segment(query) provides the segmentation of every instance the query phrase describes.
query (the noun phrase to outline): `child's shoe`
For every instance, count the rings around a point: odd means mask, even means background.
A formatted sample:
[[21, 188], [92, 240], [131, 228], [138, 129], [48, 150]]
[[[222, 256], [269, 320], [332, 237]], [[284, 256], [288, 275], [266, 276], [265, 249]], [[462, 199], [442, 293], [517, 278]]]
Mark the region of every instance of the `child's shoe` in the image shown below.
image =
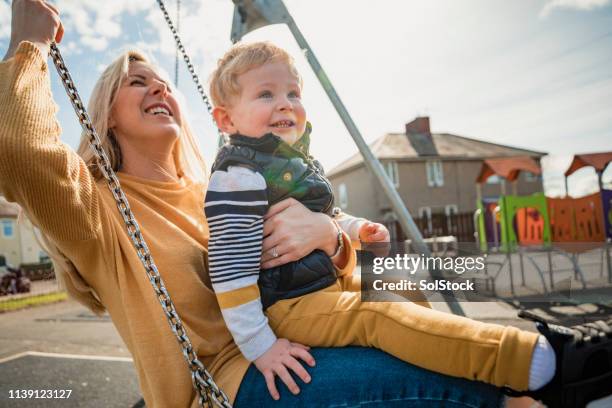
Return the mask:
[[567, 408], [583, 407], [589, 402], [612, 394], [612, 319], [606, 322], [598, 321], [576, 326], [570, 328], [549, 324], [543, 319], [536, 315], [526, 311], [520, 311], [519, 316], [536, 322], [537, 329], [550, 343], [556, 355], [556, 370], [555, 375], [549, 383], [539, 390], [520, 393], [541, 401], [550, 408]]

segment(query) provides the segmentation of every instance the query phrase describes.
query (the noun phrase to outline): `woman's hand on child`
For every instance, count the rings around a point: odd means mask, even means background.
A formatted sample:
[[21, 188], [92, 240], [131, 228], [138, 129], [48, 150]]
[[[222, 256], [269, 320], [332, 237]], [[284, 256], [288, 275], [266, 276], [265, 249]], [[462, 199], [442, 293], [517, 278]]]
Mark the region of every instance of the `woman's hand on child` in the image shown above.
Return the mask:
[[271, 348], [253, 362], [255, 365], [264, 376], [269, 392], [274, 400], [278, 400], [280, 396], [275, 383], [275, 378], [277, 375], [294, 395], [298, 394], [300, 390], [288, 370], [289, 367], [300, 379], [306, 383], [310, 382], [312, 378], [297, 359], [298, 358], [302, 360], [312, 367], [315, 365], [315, 360], [308, 351], [309, 347], [296, 343], [289, 342], [287, 339], [278, 339]]
[[370, 244], [376, 244], [371, 246], [367, 249], [372, 251], [377, 256], [385, 256], [388, 254], [390, 247], [390, 234], [387, 228], [383, 225], [379, 223], [374, 223], [366, 220], [359, 229], [359, 238], [363, 243]]
[[263, 234], [264, 238], [262, 250], [262, 268], [270, 268], [285, 264], [302, 258], [316, 249], [321, 249], [329, 254], [333, 254], [337, 246], [337, 234], [336, 229], [330, 217], [322, 213], [312, 212], [302, 204], [293, 198], [288, 198], [270, 207], [265, 217]]
[[5, 60], [11, 58], [22, 41], [29, 41], [35, 44], [41, 51], [45, 57], [48, 55], [50, 43], [54, 41], [59, 43], [63, 37], [64, 29], [59, 17], [59, 12], [56, 7], [42, 0], [14, 0], [12, 4], [12, 10], [11, 37], [8, 50], [4, 58]]

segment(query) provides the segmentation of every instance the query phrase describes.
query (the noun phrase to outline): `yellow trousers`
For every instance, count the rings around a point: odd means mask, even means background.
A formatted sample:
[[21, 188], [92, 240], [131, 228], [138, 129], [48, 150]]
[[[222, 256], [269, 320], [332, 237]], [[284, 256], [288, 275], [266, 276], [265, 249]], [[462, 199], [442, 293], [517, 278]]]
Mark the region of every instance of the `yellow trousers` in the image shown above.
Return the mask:
[[426, 300], [419, 304], [412, 302], [361, 302], [358, 277], [347, 276], [339, 279], [335, 286], [297, 298], [280, 301], [266, 310], [271, 326], [277, 336], [310, 346], [321, 347], [338, 347], [354, 345], [378, 348], [407, 362], [426, 369], [448, 375], [486, 382], [498, 386], [508, 386], [519, 391], [527, 389], [531, 356], [539, 335], [512, 327], [484, 323], [430, 309]]

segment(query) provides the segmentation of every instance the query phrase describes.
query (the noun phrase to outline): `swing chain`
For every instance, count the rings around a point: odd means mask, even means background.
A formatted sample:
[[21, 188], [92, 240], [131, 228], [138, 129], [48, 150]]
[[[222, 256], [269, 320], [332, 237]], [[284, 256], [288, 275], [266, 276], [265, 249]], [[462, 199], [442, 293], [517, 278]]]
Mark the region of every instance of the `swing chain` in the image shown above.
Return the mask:
[[[179, 76], [179, 52], [177, 48], [175, 51], [175, 87], [178, 88]], [[180, 32], [180, 22], [181, 12], [180, 10], [181, 2], [182, 1], [178, 0], [176, 2], [176, 28], [177, 32]]]
[[191, 372], [192, 382], [199, 395], [199, 402], [202, 407], [209, 407], [213, 404], [219, 407], [232, 408], [229, 400], [225, 393], [219, 388], [196, 354], [185, 329], [156, 266], [146, 243], [117, 177], [111, 166], [110, 161], [93, 126], [59, 50], [55, 43], [51, 43], [50, 53], [76, 114], [83, 129], [89, 137], [89, 143], [97, 158], [98, 165], [116, 202], [118, 208], [124, 220], [128, 234], [146, 271], [147, 276], [164, 311], [171, 328], [182, 348], [182, 352], [189, 366]]
[[[189, 56], [187, 54], [177, 31], [165, 6], [163, 0], [156, 0], [163, 14], [168, 26], [172, 33], [176, 44], [177, 50], [180, 51], [187, 66], [187, 68], [205, 105], [209, 114], [212, 116], [213, 108], [209, 98], [206, 94]], [[221, 130], [217, 126], [219, 141], [225, 141], [225, 136]]]

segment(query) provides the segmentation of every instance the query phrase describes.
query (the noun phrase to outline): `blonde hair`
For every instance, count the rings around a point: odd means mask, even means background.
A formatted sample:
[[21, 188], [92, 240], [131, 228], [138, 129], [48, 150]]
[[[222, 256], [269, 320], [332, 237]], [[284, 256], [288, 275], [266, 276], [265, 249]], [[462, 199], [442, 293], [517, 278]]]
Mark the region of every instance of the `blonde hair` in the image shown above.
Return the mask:
[[[117, 92], [128, 73], [130, 62], [143, 62], [156, 71], [144, 54], [135, 50], [130, 50], [123, 53], [104, 70], [93, 89], [88, 107], [88, 111], [93, 126], [96, 130], [101, 142], [101, 146], [108, 156], [114, 171], [120, 170], [122, 162], [121, 150], [113, 132], [108, 126], [112, 108], [116, 100]], [[94, 290], [83, 279], [73, 263], [69, 260], [49, 238], [41, 234], [41, 243], [52, 259], [57, 277], [71, 296], [97, 314], [104, 313], [105, 309]], [[204, 182], [207, 178], [206, 167], [184, 113], [182, 111], [182, 132], [172, 152], [177, 171], [179, 177], [184, 176], [198, 182]], [[89, 145], [89, 139], [87, 133], [83, 131], [77, 152], [85, 162], [96, 181], [104, 177], [97, 165], [97, 160]]]
[[238, 81], [238, 76], [268, 63], [279, 62], [285, 63], [300, 82], [300, 86], [302, 86], [302, 79], [294, 64], [294, 59], [283, 49], [269, 42], [255, 42], [253, 43], [239, 43], [226, 52], [222, 58], [218, 60], [217, 67], [210, 77], [210, 94], [212, 101], [215, 106], [230, 106], [233, 98], [240, 95], [241, 91]]

